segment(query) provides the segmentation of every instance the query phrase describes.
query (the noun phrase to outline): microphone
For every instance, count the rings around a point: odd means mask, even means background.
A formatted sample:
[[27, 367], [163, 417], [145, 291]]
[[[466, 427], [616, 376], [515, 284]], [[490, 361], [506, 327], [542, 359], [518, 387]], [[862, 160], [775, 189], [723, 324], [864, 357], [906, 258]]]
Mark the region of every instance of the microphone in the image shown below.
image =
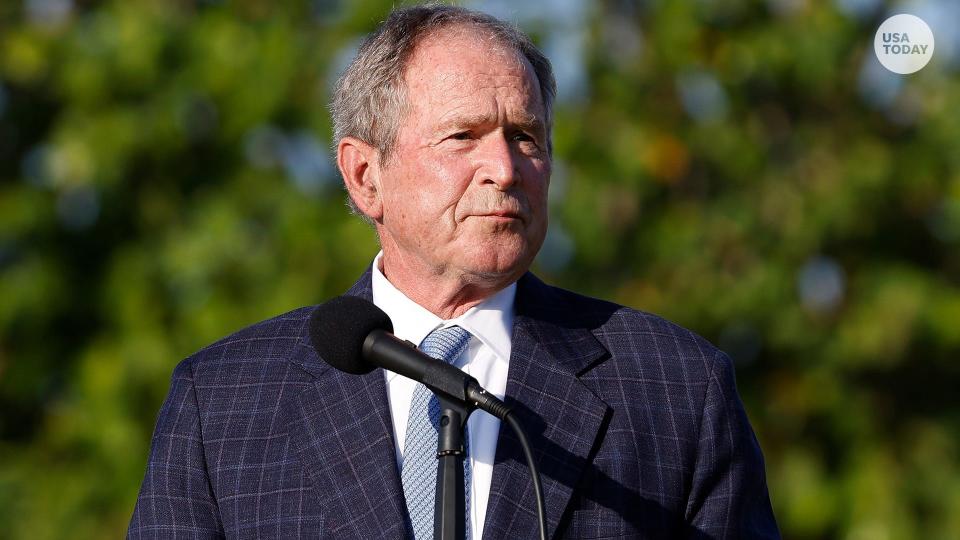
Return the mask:
[[[531, 473], [538, 517], [539, 539], [546, 540], [547, 523], [545, 506], [540, 476], [529, 441], [511, 408], [482, 388], [475, 379], [450, 364], [430, 357], [418, 350], [414, 344], [401, 340], [392, 334], [393, 326], [389, 316], [371, 302], [354, 296], [341, 295], [319, 306], [310, 317], [309, 330], [311, 341], [320, 358], [336, 369], [352, 374], [366, 374], [380, 367], [422, 383], [439, 396], [457, 401], [469, 409], [475, 407], [485, 411], [506, 422], [514, 432], [519, 442]], [[451, 457], [437, 454], [441, 460]]]
[[452, 365], [424, 354], [408, 341], [401, 340], [392, 334], [393, 326], [389, 316], [373, 303], [359, 297], [343, 295], [334, 298], [319, 306], [310, 317], [309, 332], [313, 346], [323, 360], [336, 369], [352, 374], [366, 374], [380, 367], [422, 383], [437, 395], [487, 412], [502, 420], [512, 411], [507, 405], [481, 387], [477, 380]]

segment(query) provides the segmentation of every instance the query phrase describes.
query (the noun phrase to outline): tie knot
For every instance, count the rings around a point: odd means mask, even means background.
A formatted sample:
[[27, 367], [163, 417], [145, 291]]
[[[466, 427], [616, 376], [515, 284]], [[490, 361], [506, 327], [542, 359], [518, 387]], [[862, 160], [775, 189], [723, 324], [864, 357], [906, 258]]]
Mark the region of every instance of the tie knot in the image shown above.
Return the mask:
[[450, 326], [452, 327], [440, 328], [430, 333], [421, 343], [419, 348], [424, 354], [444, 361], [452, 364], [460, 355], [466, 347], [471, 336], [469, 332], [461, 327], [457, 326]]

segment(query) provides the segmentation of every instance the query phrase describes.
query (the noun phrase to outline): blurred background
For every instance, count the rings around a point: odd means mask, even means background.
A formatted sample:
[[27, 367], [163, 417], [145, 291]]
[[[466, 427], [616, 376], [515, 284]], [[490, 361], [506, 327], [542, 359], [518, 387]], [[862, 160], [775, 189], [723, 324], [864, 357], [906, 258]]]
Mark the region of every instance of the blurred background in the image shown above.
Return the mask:
[[[535, 271], [552, 283], [656, 313], [699, 332], [731, 354], [736, 363], [739, 387], [766, 456], [771, 496], [785, 539], [960, 539], [960, 4], [952, 0], [905, 2], [870, 0], [692, 0], [503, 2], [464, 3], [517, 23], [534, 37], [554, 63], [559, 83], [550, 233]], [[253, 322], [339, 294], [361, 273], [377, 251], [374, 233], [349, 212], [329, 151], [331, 127], [326, 108], [333, 80], [393, 2], [240, 0], [236, 2], [27, 0], [0, 2], [0, 538], [115, 538], [123, 535], [143, 476], [151, 433], [175, 363], [200, 347]], [[901, 11], [919, 15], [937, 38], [932, 62], [918, 73], [903, 77], [882, 69], [873, 52], [874, 32], [885, 18]]]

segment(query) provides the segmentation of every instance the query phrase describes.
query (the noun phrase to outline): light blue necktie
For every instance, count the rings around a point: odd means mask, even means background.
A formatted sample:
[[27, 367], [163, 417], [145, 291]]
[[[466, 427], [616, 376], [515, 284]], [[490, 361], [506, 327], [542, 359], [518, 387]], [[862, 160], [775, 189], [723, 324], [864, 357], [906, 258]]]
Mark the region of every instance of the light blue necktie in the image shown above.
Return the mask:
[[[434, 517], [438, 461], [437, 456], [440, 405], [435, 395], [421, 383], [417, 383], [413, 395], [405, 439], [401, 475], [401, 480], [415, 540], [431, 540], [434, 536]], [[424, 339], [419, 348], [424, 354], [453, 364], [467, 346], [471, 334], [458, 325], [433, 331]], [[465, 506], [467, 538], [470, 538], [469, 503], [471, 472], [468, 451], [464, 463]], [[465, 451], [469, 449], [464, 432]]]

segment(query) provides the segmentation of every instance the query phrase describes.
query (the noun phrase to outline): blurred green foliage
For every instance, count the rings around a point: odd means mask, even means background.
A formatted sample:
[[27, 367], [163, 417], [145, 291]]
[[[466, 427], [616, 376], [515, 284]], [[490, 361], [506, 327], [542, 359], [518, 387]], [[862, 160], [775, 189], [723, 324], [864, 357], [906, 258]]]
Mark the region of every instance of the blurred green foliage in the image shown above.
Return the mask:
[[[785, 538], [960, 538], [960, 131], [957, 37], [939, 36], [933, 64], [911, 77], [884, 73], [872, 56], [873, 33], [890, 8], [875, 1], [664, 1], [592, 3], [566, 0], [545, 9], [491, 2], [477, 6], [515, 20], [546, 46], [560, 77], [550, 234], [536, 270], [553, 283], [661, 314], [708, 337], [734, 356], [742, 394], [766, 455], [771, 494]], [[329, 87], [363, 35], [385, 16], [391, 2], [216, 2], [28, 0], [0, 5], [0, 536], [15, 538], [102, 538], [122, 536], [142, 478], [151, 432], [175, 362], [209, 342], [258, 320], [338, 294], [350, 285], [377, 252], [373, 232], [348, 212], [329, 153]], [[919, 2], [934, 13], [959, 14], [945, 2]]]

